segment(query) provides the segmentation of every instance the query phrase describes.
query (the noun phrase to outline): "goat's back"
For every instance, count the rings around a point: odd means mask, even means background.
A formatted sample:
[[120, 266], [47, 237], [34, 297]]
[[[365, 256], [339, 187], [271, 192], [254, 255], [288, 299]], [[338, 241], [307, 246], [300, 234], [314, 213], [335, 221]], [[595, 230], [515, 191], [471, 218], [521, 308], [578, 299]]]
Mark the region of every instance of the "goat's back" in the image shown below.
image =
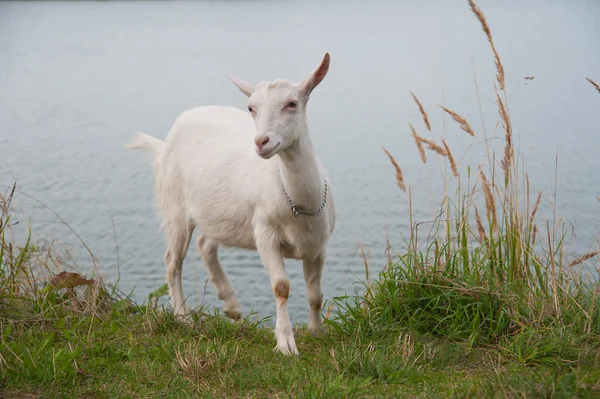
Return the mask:
[[275, 164], [259, 157], [254, 151], [255, 126], [252, 117], [239, 109], [221, 106], [202, 106], [182, 113], [173, 126], [166, 139], [161, 157], [161, 168], [158, 178], [162, 183], [156, 186], [164, 217], [176, 223], [188, 223], [196, 225], [205, 233], [226, 245], [254, 248], [254, 243], [251, 220], [252, 212], [258, 202], [269, 201], [262, 196], [276, 180]]

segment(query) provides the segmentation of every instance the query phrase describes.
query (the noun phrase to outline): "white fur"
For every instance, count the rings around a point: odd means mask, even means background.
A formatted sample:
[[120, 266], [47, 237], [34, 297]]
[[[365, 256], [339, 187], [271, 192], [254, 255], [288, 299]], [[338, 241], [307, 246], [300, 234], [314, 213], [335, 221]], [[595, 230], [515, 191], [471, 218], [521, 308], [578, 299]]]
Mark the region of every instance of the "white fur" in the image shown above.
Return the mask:
[[[156, 191], [167, 239], [167, 249], [164, 258], [171, 302], [174, 312], [179, 315], [187, 315], [181, 283], [182, 264], [195, 226], [202, 231], [197, 247], [224, 304], [223, 311], [235, 320], [241, 316], [238, 299], [217, 257], [218, 245], [257, 250], [268, 272], [275, 296], [277, 312], [275, 335], [278, 350], [286, 354], [298, 354], [288, 313], [287, 298], [290, 283], [284, 265], [284, 258], [302, 259], [309, 306], [309, 332], [318, 336], [323, 330], [320, 311], [322, 304], [321, 275], [328, 239], [334, 229], [335, 213], [332, 188], [327, 172], [316, 156], [306, 123], [306, 106], [310, 93], [323, 79], [329, 67], [329, 54], [326, 54], [320, 66], [306, 79], [297, 85], [283, 80], [262, 82], [255, 88], [249, 83], [230, 77], [233, 83], [248, 96], [252, 112], [248, 113], [231, 107], [213, 106], [198, 107], [185, 112], [179, 116], [164, 142], [143, 133], [137, 133], [129, 148], [146, 148], [153, 153]], [[309, 210], [318, 209], [323, 201], [325, 178], [328, 185], [327, 203], [321, 214], [314, 216], [302, 215], [294, 216], [282, 192], [281, 181], [294, 202]]]

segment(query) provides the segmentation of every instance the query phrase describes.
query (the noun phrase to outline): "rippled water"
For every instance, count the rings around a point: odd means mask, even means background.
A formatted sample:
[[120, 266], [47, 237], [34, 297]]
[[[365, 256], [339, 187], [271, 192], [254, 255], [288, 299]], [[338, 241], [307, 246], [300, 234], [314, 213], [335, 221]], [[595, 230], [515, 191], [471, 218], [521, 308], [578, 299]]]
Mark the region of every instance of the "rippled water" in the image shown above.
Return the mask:
[[[163, 138], [180, 112], [202, 104], [228, 104], [245, 108], [245, 99], [226, 77], [226, 71], [252, 82], [284, 77], [298, 82], [317, 65], [326, 50], [333, 56], [329, 74], [312, 95], [308, 112], [309, 124], [319, 157], [331, 173], [339, 215], [323, 276], [325, 298], [354, 292], [356, 280], [365, 276], [359, 245], [364, 245], [374, 272], [385, 264], [386, 229], [396, 250], [400, 250], [409, 225], [409, 200], [395, 185], [394, 173], [380, 146], [385, 146], [396, 156], [412, 189], [415, 221], [431, 220], [442, 189], [436, 160], [421, 165], [407, 125], [410, 120], [423, 135], [426, 131], [408, 90], [414, 90], [430, 114], [436, 139], [444, 132], [455, 155], [460, 153], [462, 171], [481, 160], [484, 135], [473, 77], [476, 72], [488, 136], [496, 123], [493, 84], [495, 71], [489, 45], [465, 1], [434, 1], [416, 2], [278, 2], [274, 1], [140, 2], [0, 2], [0, 184], [7, 185], [15, 177], [21, 191], [43, 202], [70, 224], [100, 260], [100, 272], [111, 281], [120, 274], [120, 288], [141, 299], [164, 282], [163, 240], [154, 206], [151, 166], [145, 154], [126, 150], [123, 145], [136, 129]], [[598, 245], [600, 210], [599, 195], [600, 97], [584, 78], [600, 79], [600, 5], [595, 2], [481, 2], [506, 70], [516, 145], [525, 153], [532, 184], [550, 196], [554, 189], [555, 156], [559, 153], [558, 196], [559, 217], [574, 220], [579, 250]], [[245, 312], [255, 308], [262, 316], [271, 315], [275, 307], [267, 275], [255, 252], [225, 249], [220, 254]], [[37, 237], [53, 236], [73, 249], [73, 256], [82, 270], [87, 271], [92, 263], [75, 236], [55, 216], [37, 202], [20, 193], [15, 200], [22, 210], [14, 216], [25, 224], [28, 216]], [[192, 304], [219, 304], [212, 285], [203, 293], [207, 274], [192, 247], [184, 265], [184, 291]], [[300, 262], [289, 261], [286, 266], [292, 280], [291, 312], [294, 320], [306, 321], [307, 308]], [[443, 103], [465, 116], [477, 132], [476, 140], [465, 135], [435, 105]], [[539, 216], [553, 216], [548, 203], [544, 200]], [[536, 76], [527, 85], [521, 77]]]

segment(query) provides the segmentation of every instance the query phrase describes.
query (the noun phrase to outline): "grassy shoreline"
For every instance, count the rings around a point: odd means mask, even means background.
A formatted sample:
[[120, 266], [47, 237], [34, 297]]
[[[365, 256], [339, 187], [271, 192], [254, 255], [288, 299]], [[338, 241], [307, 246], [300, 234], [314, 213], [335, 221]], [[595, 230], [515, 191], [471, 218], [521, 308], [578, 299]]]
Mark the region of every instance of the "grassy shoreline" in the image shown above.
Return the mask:
[[490, 342], [475, 344], [467, 338], [423, 331], [418, 325], [399, 320], [390, 323], [375, 316], [378, 308], [371, 302], [364, 311], [365, 297], [338, 298], [338, 305], [347, 306], [346, 311], [327, 320], [328, 334], [320, 339], [311, 337], [304, 326], [297, 326], [295, 331], [300, 357], [285, 357], [275, 351], [271, 329], [247, 318], [236, 323], [218, 314], [194, 313], [192, 324], [181, 323], [169, 312], [153, 307], [112, 300], [90, 287], [77, 303], [61, 290], [53, 291], [42, 298], [17, 298], [28, 303], [13, 313], [9, 307], [16, 298], [10, 298], [0, 306], [2, 337], [2, 376], [0, 388], [5, 397], [118, 397], [513, 397], [597, 397], [600, 393], [600, 335], [576, 331], [556, 318], [548, 327], [533, 327], [522, 332], [498, 337]]

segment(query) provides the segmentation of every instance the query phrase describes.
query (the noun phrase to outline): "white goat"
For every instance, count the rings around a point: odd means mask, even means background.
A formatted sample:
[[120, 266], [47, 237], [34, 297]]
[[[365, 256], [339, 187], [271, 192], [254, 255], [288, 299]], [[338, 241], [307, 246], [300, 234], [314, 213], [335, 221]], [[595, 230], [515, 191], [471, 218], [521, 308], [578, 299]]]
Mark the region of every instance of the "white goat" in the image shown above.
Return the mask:
[[167, 238], [167, 249], [164, 258], [172, 308], [177, 315], [187, 315], [181, 283], [182, 263], [187, 251], [193, 230], [197, 226], [203, 233], [196, 243], [210, 278], [224, 303], [223, 312], [233, 319], [241, 318], [240, 307], [234, 290], [217, 257], [218, 245], [257, 250], [268, 272], [275, 297], [277, 312], [275, 334], [278, 350], [285, 354], [298, 354], [287, 306], [290, 284], [283, 258], [302, 259], [309, 306], [309, 333], [319, 336], [323, 331], [320, 311], [322, 306], [321, 277], [327, 242], [334, 229], [335, 213], [331, 184], [326, 170], [316, 156], [307, 126], [306, 108], [310, 93], [325, 78], [331, 58], [327, 52], [319, 66], [305, 80], [296, 84], [280, 79], [270, 82], [261, 82], [256, 86], [230, 76], [231, 81], [249, 98], [247, 113], [235, 108], [219, 106], [203, 106], [186, 111], [178, 117], [164, 142], [140, 132], [127, 147], [148, 149], [153, 153], [156, 191]]

